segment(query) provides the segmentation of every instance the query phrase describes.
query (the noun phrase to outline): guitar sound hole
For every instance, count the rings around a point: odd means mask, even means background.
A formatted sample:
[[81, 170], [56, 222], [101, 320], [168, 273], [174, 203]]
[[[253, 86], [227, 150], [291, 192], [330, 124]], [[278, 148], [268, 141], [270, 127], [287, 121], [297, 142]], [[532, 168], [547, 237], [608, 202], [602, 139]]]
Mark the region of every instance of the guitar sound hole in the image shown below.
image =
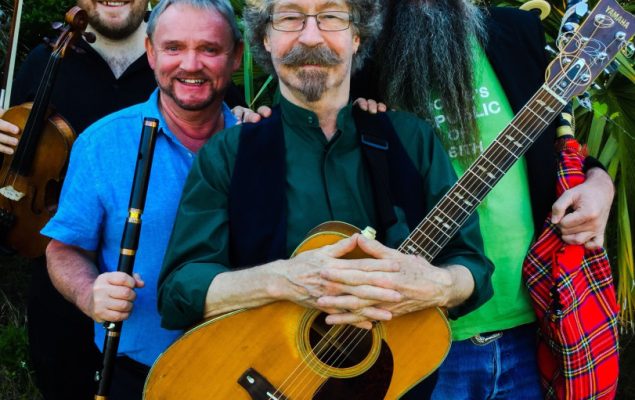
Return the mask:
[[325, 364], [337, 368], [349, 368], [359, 364], [366, 358], [371, 350], [373, 342], [372, 331], [358, 328], [348, 325], [342, 325], [332, 326], [325, 323], [326, 313], [321, 313], [314, 319], [309, 332], [309, 339], [311, 348], [316, 357]]

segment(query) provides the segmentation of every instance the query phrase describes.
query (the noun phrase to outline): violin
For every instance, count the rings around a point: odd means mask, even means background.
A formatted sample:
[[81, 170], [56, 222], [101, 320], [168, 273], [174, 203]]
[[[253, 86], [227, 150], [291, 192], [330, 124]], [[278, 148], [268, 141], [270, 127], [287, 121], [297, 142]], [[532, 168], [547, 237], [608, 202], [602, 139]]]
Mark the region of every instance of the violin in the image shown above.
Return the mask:
[[0, 243], [23, 256], [31, 258], [42, 256], [50, 239], [38, 233], [55, 213], [63, 180], [67, 167], [71, 148], [76, 136], [71, 126], [60, 116], [55, 114], [50, 107], [50, 96], [59, 65], [68, 48], [74, 44], [83, 33], [88, 23], [87, 13], [76, 5], [65, 14], [66, 25], [55, 43], [33, 102], [9, 108], [1, 118], [19, 127], [18, 143], [13, 155], [4, 155], [0, 169]]

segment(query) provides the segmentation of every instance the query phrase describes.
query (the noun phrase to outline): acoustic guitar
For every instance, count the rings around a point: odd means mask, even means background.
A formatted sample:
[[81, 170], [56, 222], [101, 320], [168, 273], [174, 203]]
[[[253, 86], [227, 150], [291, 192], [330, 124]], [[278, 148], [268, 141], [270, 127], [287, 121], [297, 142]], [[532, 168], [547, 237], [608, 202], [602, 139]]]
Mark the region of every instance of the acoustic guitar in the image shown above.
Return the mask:
[[[160, 356], [150, 371], [144, 391], [144, 399], [256, 399], [260, 400], [305, 399], [397, 399], [433, 371], [443, 360], [449, 349], [450, 333], [443, 311], [433, 308], [404, 315], [387, 322], [375, 322], [371, 331], [349, 326], [326, 326], [320, 312], [286, 302], [277, 302], [266, 306], [248, 310], [240, 310], [212, 319], [190, 330]], [[583, 92], [617, 53], [626, 46], [635, 29], [632, 17], [613, 0], [602, 0], [579, 29], [561, 42], [561, 54], [549, 65], [546, 82], [398, 248], [403, 253], [420, 255], [431, 261], [472, 213], [492, 188], [559, 114], [572, 97]], [[336, 242], [360, 230], [338, 221], [321, 225], [312, 231], [294, 254]], [[365, 257], [359, 250], [350, 257]]]

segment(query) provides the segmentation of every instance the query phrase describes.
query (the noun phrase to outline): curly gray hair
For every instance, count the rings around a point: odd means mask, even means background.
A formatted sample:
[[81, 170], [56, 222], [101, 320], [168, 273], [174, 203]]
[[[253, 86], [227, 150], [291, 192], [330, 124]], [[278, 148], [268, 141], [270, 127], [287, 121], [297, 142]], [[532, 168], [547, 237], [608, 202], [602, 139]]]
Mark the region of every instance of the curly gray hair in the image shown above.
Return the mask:
[[[360, 37], [360, 45], [357, 52], [353, 57], [352, 72], [356, 71], [362, 67], [364, 62], [371, 52], [373, 46], [382, 29], [383, 17], [382, 0], [345, 0], [352, 16], [352, 28], [354, 33]], [[254, 60], [270, 74], [275, 74], [271, 56], [264, 46], [264, 42], [275, 0], [248, 0], [243, 12], [243, 16], [247, 38], [249, 42]]]
[[202, 10], [207, 10], [216, 11], [220, 13], [229, 25], [234, 42], [237, 43], [242, 41], [242, 36], [239, 29], [232, 6], [229, 0], [162, 0], [153, 9], [150, 15], [147, 25], [146, 32], [151, 41], [152, 40], [159, 18], [168, 7], [177, 4], [184, 4]]

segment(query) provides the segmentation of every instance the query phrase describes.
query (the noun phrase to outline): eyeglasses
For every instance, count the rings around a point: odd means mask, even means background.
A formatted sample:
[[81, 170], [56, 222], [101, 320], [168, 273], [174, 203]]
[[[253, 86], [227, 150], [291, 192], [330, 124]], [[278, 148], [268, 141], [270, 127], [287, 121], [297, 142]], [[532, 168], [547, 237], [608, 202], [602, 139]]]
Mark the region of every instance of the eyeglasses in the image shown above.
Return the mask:
[[314, 14], [306, 14], [299, 12], [274, 12], [270, 17], [273, 29], [286, 32], [294, 32], [301, 31], [305, 28], [308, 17], [315, 17], [318, 28], [322, 31], [341, 31], [349, 28], [351, 20], [351, 15], [343, 11], [325, 11]]

